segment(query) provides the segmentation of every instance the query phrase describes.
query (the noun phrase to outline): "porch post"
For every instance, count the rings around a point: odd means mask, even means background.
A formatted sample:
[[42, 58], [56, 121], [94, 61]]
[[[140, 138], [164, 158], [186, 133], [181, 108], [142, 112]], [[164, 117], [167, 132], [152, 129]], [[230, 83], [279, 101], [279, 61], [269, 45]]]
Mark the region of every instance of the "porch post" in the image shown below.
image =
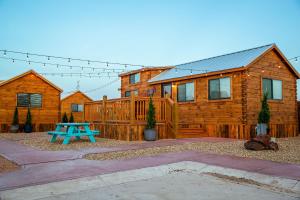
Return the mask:
[[105, 95], [104, 94], [102, 103], [103, 105], [103, 111], [102, 115], [103, 115], [102, 121], [103, 127], [103, 136], [106, 137], [106, 128], [107, 112], [107, 96]]

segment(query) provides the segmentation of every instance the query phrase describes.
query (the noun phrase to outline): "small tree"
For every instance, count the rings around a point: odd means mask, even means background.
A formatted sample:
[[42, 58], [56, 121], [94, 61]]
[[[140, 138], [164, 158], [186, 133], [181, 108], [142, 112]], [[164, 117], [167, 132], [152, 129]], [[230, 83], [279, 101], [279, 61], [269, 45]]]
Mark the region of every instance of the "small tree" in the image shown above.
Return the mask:
[[264, 93], [263, 98], [261, 104], [261, 110], [258, 117], [258, 123], [262, 123], [267, 124], [270, 122], [270, 112], [269, 107], [267, 102], [268, 96], [268, 94], [266, 93]]
[[70, 124], [71, 123], [74, 123], [74, 117], [72, 113], [72, 111], [69, 119]]
[[63, 116], [62, 121], [64, 123], [68, 123], [68, 118], [66, 112], [65, 112]]
[[14, 113], [12, 125], [19, 125], [19, 120], [18, 113], [18, 109], [16, 106]]
[[32, 118], [29, 106], [28, 109], [26, 119], [25, 125], [27, 125], [32, 126]]
[[150, 97], [149, 105], [149, 109], [147, 113], [147, 124], [146, 128], [148, 129], [152, 129], [155, 128], [156, 123], [155, 116], [155, 109], [152, 99], [152, 97]]

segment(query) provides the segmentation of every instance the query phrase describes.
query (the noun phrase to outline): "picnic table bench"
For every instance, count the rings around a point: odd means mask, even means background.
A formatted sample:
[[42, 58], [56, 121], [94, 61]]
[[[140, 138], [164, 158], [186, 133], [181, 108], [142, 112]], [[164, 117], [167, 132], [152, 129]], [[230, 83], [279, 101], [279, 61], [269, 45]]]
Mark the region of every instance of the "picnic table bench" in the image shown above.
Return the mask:
[[[48, 134], [51, 135], [52, 135], [51, 142], [50, 140], [51, 143], [55, 142], [58, 136], [60, 137], [64, 137], [63, 144], [68, 144], [70, 140], [72, 137], [76, 137], [76, 140], [80, 140], [82, 136], [86, 136], [89, 137], [91, 143], [92, 141], [92, 143], [96, 142], [94, 136], [100, 134], [100, 132], [96, 130], [90, 130], [89, 125], [90, 127], [90, 123], [58, 123], [57, 125], [56, 123], [56, 127], [55, 131], [49, 131]], [[66, 128], [66, 131], [63, 131], [64, 128]]]

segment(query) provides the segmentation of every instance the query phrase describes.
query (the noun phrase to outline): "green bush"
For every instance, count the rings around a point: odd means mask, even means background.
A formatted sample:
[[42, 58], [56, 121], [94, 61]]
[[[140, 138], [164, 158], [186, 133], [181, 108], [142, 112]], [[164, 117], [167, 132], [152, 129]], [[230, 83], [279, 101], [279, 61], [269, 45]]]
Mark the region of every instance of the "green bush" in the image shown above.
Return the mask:
[[270, 121], [270, 112], [267, 100], [268, 95], [269, 94], [265, 93], [261, 102], [261, 110], [258, 117], [258, 123], [263, 123], [268, 124]]
[[25, 125], [29, 125], [32, 126], [32, 118], [29, 106], [28, 109], [26, 119]]
[[14, 113], [12, 125], [19, 125], [19, 120], [18, 113], [18, 109], [16, 106]]
[[69, 119], [70, 124], [71, 123], [74, 123], [74, 117], [72, 113], [72, 111]]
[[62, 118], [62, 122], [64, 123], [68, 123], [68, 118], [66, 112], [65, 112]]
[[149, 107], [147, 114], [147, 124], [146, 128], [148, 129], [152, 129], [155, 128], [156, 123], [155, 116], [155, 108], [153, 103], [152, 96], [151, 98], [150, 96]]

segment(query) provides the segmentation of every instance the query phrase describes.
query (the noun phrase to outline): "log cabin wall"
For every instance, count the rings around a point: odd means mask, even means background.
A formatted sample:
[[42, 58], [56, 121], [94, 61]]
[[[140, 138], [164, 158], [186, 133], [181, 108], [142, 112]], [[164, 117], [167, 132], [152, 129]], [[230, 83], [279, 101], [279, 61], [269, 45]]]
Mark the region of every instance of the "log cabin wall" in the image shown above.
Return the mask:
[[[35, 73], [30, 73], [26, 75], [16, 79], [4, 85], [0, 86], [0, 132], [8, 132], [10, 124], [12, 123], [14, 111], [17, 104], [17, 93], [37, 93], [42, 95], [42, 108], [31, 108], [33, 131], [46, 131], [54, 129], [57, 122], [59, 122], [60, 116], [60, 91], [34, 74]], [[20, 125], [25, 123], [27, 111], [27, 107], [18, 107], [19, 117], [19, 121]]]
[[[93, 100], [82, 93], [83, 92], [78, 91], [68, 96], [61, 100], [61, 112], [62, 116], [65, 112], [67, 115], [69, 120], [72, 110], [72, 104], [75, 104], [84, 106], [84, 102], [88, 102]], [[83, 110], [81, 111], [73, 112], [73, 114], [75, 122], [84, 122], [84, 112]]]
[[262, 78], [268, 78], [282, 81], [282, 100], [268, 100], [269, 105], [271, 114], [270, 126], [270, 131], [272, 136], [277, 137], [283, 137], [294, 136], [298, 135], [298, 120], [297, 97], [297, 88], [296, 84], [297, 78], [295, 75], [284, 61], [277, 51], [273, 49], [264, 55], [254, 63], [249, 66], [248, 71], [249, 76], [246, 81], [247, 81], [247, 86], [246, 90], [247, 98], [247, 125], [251, 127], [251, 133], [257, 123], [258, 114], [260, 110], [261, 106], [261, 100], [263, 95], [262, 88]]
[[[125, 92], [128, 91], [133, 91], [138, 90], [138, 95], [136, 96], [144, 97], [148, 96], [148, 93], [149, 89], [154, 89], [154, 92], [155, 96], [160, 96], [160, 87], [153, 87], [149, 85], [147, 81], [160, 73], [165, 70], [165, 68], [161, 68], [155, 69], [151, 68], [153, 69], [136, 70], [136, 72], [134, 73], [126, 73], [125, 75], [121, 75], [121, 97], [125, 97]], [[130, 74], [134, 74], [136, 73], [140, 73], [140, 82], [134, 84], [130, 84]]]
[[[248, 137], [245, 132], [243, 122], [243, 109], [242, 86], [242, 78], [243, 74], [241, 71], [225, 73], [211, 76], [206, 76], [185, 80], [172, 81], [172, 99], [176, 102], [178, 109], [178, 129], [176, 137], [178, 138], [191, 137], [199, 137], [210, 136], [219, 137], [242, 138]], [[222, 100], [209, 100], [208, 96], [209, 92], [208, 83], [210, 79], [223, 78], [226, 77], [231, 77], [231, 98]], [[177, 85], [187, 82], [194, 82], [194, 101], [190, 102], [177, 102]], [[155, 84], [155, 87], [161, 87], [161, 84]]]

